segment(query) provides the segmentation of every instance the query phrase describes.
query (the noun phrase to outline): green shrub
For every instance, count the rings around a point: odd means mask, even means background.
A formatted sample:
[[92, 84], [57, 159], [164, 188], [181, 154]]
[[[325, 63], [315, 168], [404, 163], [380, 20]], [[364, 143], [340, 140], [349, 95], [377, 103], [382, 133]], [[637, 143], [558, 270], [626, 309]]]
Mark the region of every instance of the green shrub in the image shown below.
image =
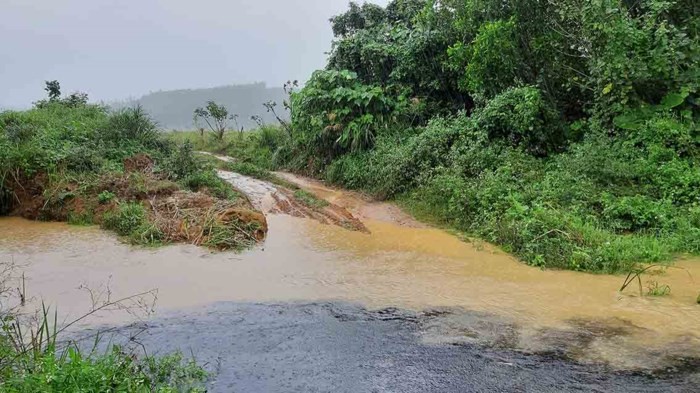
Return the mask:
[[137, 358], [121, 351], [116, 345], [111, 351], [102, 355], [85, 355], [72, 346], [62, 354], [46, 352], [35, 359], [27, 361], [29, 368], [20, 368], [9, 374], [0, 386], [0, 391], [10, 393], [33, 392], [105, 392], [109, 391], [140, 392], [204, 392], [203, 381], [206, 377], [206, 373], [192, 361], [184, 361], [182, 355], [175, 354], [158, 358], [154, 357]]
[[172, 154], [166, 163], [165, 168], [161, 168], [169, 175], [170, 179], [184, 179], [200, 171], [202, 167], [195, 157], [192, 143], [188, 140], [185, 140], [185, 142], [178, 146], [174, 154]]
[[566, 136], [562, 127], [556, 111], [551, 108], [537, 88], [528, 86], [508, 89], [496, 96], [483, 108], [477, 109], [472, 116], [476, 128], [485, 132], [493, 140], [503, 140], [513, 146], [521, 146], [534, 155], [543, 156], [562, 150], [565, 146]]
[[105, 190], [98, 194], [98, 202], [101, 204], [106, 204], [112, 201], [116, 198], [116, 196], [113, 192]]
[[181, 183], [188, 189], [196, 192], [206, 190], [213, 195], [219, 198], [233, 200], [239, 196], [228, 183], [218, 177], [215, 171], [211, 170], [206, 171], [199, 171], [188, 176], [182, 179]]
[[111, 114], [106, 125], [100, 129], [98, 135], [104, 141], [115, 144], [123, 143], [125, 141], [134, 141], [146, 146], [154, 146], [159, 138], [159, 132], [157, 128], [157, 124], [153, 121], [145, 110], [140, 105], [132, 108], [127, 108], [119, 110]]
[[125, 202], [118, 205], [116, 210], [105, 213], [103, 220], [102, 226], [107, 229], [115, 231], [118, 234], [122, 236], [128, 236], [133, 233], [145, 223], [147, 219], [145, 209], [140, 203], [134, 202]]
[[674, 209], [670, 202], [666, 201], [656, 201], [646, 196], [640, 195], [613, 198], [608, 195], [604, 195], [603, 200], [605, 201], [602, 214], [603, 219], [607, 221], [606, 226], [616, 231], [631, 232], [635, 232], [645, 230], [650, 230], [673, 229], [670, 222], [673, 218], [674, 213]]

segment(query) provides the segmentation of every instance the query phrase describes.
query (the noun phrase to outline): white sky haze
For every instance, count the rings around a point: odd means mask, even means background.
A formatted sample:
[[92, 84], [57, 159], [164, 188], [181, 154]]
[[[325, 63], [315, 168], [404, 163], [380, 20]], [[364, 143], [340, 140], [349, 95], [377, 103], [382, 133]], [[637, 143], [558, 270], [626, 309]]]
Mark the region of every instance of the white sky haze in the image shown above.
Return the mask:
[[[0, 108], [24, 108], [44, 96], [43, 87], [44, 80], [60, 80], [64, 94], [79, 90], [87, 92], [93, 100], [108, 101], [140, 96], [151, 91], [185, 88], [194, 88], [263, 81], [274, 87], [289, 79], [306, 80], [312, 71], [323, 66], [331, 45], [332, 35], [328, 18], [347, 9], [348, 0], [9, 0], [0, 0]], [[384, 6], [388, 0], [374, 0]]]

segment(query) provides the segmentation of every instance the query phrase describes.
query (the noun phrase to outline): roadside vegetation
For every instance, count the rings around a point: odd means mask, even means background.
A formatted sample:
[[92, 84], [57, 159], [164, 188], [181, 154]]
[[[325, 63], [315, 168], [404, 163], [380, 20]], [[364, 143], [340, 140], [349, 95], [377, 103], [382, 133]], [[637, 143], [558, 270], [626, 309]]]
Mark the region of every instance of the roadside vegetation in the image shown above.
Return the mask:
[[[59, 335], [45, 319], [33, 340], [28, 343], [18, 340], [27, 339], [18, 331], [0, 331], [0, 392], [15, 393], [48, 392], [157, 392], [165, 393], [176, 392], [205, 392], [203, 384], [208, 374], [192, 360], [186, 360], [179, 353], [158, 357], [137, 354], [115, 345], [106, 351], [92, 350], [81, 350], [79, 343], [63, 343], [59, 341]], [[3, 323], [5, 328], [9, 327], [7, 320]]]
[[68, 329], [82, 320], [99, 313], [118, 310], [135, 314], [149, 311], [156, 299], [157, 291], [150, 291], [120, 299], [112, 300], [109, 295], [103, 296], [91, 292], [93, 303], [92, 308], [76, 319], [59, 322], [58, 313], [42, 304], [37, 312], [32, 312], [33, 304], [28, 298], [23, 275], [18, 275], [20, 268], [10, 261], [0, 260], [0, 392], [8, 393], [61, 392], [183, 392], [193, 393], [206, 391], [204, 385], [208, 374], [192, 359], [186, 359], [178, 352], [161, 356], [149, 356], [136, 342], [135, 337], [125, 346], [106, 343], [107, 333], [91, 330], [89, 335], [81, 335], [81, 340], [75, 340], [76, 333]]
[[463, 231], [499, 245], [532, 266], [606, 273], [632, 272], [638, 263], [669, 262], [676, 254], [700, 252], [700, 145], [698, 85], [700, 81], [700, 10], [696, 1], [561, 1], [393, 0], [386, 6], [350, 4], [348, 11], [331, 19], [335, 39], [326, 68], [316, 72], [300, 91], [292, 91], [285, 107], [291, 111], [291, 125], [273, 132], [269, 129], [243, 136], [231, 135], [214, 149], [264, 169], [286, 168], [388, 199], [394, 199], [421, 218]]
[[[21, 112], [0, 112], [0, 215], [16, 215], [31, 219], [63, 221], [83, 225], [100, 225], [136, 244], [156, 245], [172, 242], [187, 242], [222, 249], [239, 249], [248, 247], [265, 236], [266, 228], [264, 216], [252, 209], [247, 200], [228, 184], [217, 177], [213, 167], [198, 159], [189, 143], [177, 144], [163, 137], [157, 126], [140, 107], [110, 111], [104, 107], [88, 103], [86, 95], [77, 93], [61, 99], [59, 82], [47, 82], [48, 99], [37, 102], [34, 109]], [[231, 236], [222, 240], [223, 232]]]

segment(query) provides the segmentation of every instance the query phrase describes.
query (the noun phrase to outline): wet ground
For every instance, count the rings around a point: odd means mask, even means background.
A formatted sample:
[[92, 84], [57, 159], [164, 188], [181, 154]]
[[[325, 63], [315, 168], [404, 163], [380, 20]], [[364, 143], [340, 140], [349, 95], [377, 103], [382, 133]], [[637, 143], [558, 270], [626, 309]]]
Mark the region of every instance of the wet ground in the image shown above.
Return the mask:
[[363, 307], [342, 302], [305, 304], [299, 303], [271, 304], [221, 303], [171, 314], [153, 321], [133, 327], [130, 331], [137, 332], [146, 327], [135, 339], [150, 349], [165, 353], [178, 349], [190, 353], [214, 375], [208, 387], [212, 392], [527, 392], [696, 392], [700, 382], [698, 375], [683, 373], [655, 377], [627, 372], [612, 372], [603, 368], [578, 364], [553, 355], [527, 355], [507, 349], [483, 346], [473, 342], [434, 342], [425, 336], [435, 336], [434, 328], [445, 323], [444, 318], [490, 320], [488, 316], [451, 310], [421, 313], [395, 309], [368, 311]]
[[327, 391], [693, 391], [700, 379], [700, 306], [696, 305], [700, 260], [683, 260], [673, 268], [645, 278], [672, 287], [671, 295], [660, 298], [641, 296], [635, 291], [617, 292], [625, 277], [542, 270], [526, 266], [493, 246], [473, 241], [467, 243], [446, 232], [420, 224], [390, 204], [370, 201], [358, 194], [330, 188], [318, 182], [283, 173], [279, 175], [360, 219], [368, 231], [351, 231], [339, 226], [273, 209], [278, 186], [237, 175], [222, 175], [247, 193], [256, 207], [268, 212], [269, 236], [262, 247], [240, 253], [215, 253], [194, 246], [178, 245], [155, 249], [133, 248], [99, 229], [0, 218], [0, 261], [14, 261], [26, 275], [28, 295], [35, 305], [45, 299], [68, 320], [83, 313], [97, 302], [157, 289], [155, 314], [148, 301], [136, 304], [132, 312], [101, 313], [83, 321], [80, 329], [128, 324], [136, 318], [150, 328], [138, 336], [150, 349], [191, 351], [215, 372], [213, 391]]

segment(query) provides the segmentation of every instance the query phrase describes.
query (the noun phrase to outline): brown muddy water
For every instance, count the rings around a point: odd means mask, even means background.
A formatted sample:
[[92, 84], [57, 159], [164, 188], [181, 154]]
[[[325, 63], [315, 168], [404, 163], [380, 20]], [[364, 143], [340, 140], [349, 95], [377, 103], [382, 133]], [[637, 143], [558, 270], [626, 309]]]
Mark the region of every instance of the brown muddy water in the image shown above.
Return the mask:
[[[682, 260], [662, 274], [644, 278], [672, 287], [670, 295], [661, 298], [640, 297], [636, 288], [618, 293], [624, 277], [541, 270], [527, 266], [488, 244], [464, 242], [446, 232], [419, 224], [390, 204], [369, 202], [357, 194], [331, 189], [316, 182], [281, 174], [317, 195], [346, 208], [363, 221], [370, 234], [283, 215], [269, 215], [269, 237], [261, 247], [241, 253], [214, 253], [194, 246], [177, 245], [156, 249], [135, 248], [121, 243], [117, 238], [96, 228], [73, 227], [65, 224], [32, 222], [15, 218], [0, 218], [0, 260], [13, 260], [25, 274], [28, 297], [50, 300], [66, 318], [86, 311], [92, 303], [85, 286], [116, 298], [157, 288], [157, 313], [200, 306], [222, 301], [255, 302], [323, 301], [340, 300], [374, 308], [396, 307], [417, 310], [450, 309], [454, 316], [446, 318], [421, 338], [427, 342], [481, 342], [537, 352], [561, 351], [583, 362], [603, 362], [620, 369], [657, 368], [679, 358], [700, 357], [700, 305], [695, 304], [700, 288], [700, 260]], [[123, 322], [134, 316], [117, 313], [95, 316], [87, 324]], [[478, 312], [481, 318], [462, 317], [453, 311]], [[504, 330], [510, 331], [507, 342], [493, 343], [493, 337], [503, 337]]]

